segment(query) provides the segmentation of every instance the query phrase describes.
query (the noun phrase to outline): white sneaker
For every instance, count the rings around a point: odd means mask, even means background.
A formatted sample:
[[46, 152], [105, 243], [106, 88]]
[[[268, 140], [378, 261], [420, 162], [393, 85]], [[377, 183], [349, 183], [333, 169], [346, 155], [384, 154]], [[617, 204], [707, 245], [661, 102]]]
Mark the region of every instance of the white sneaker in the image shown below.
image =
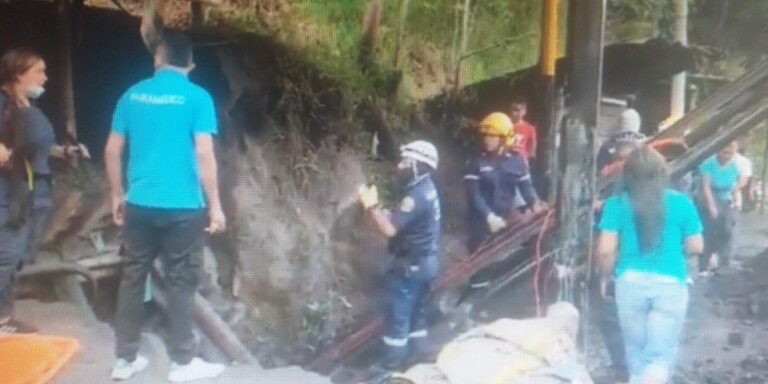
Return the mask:
[[123, 359], [118, 359], [116, 363], [113, 368], [111, 375], [112, 380], [126, 380], [130, 378], [147, 367], [149, 363], [147, 359], [140, 355], [137, 355], [133, 362], [129, 362]]
[[169, 382], [186, 382], [190, 381], [215, 378], [225, 371], [225, 366], [221, 364], [210, 363], [206, 362], [199, 358], [193, 358], [188, 364], [183, 365], [172, 363], [168, 377]]

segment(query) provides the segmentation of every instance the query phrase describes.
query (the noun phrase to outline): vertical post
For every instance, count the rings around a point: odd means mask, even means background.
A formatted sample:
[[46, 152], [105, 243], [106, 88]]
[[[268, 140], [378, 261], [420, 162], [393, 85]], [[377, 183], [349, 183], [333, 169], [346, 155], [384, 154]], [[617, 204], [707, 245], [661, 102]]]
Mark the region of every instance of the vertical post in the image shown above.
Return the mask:
[[559, 0], [544, 0], [542, 11], [541, 36], [541, 40], [540, 71], [542, 76], [546, 78], [554, 78], [556, 67], [557, 53], [558, 31], [559, 17], [558, 13], [559, 7]]
[[597, 127], [602, 93], [603, 52], [605, 15], [605, 0], [571, 0], [573, 15], [569, 15], [570, 27], [569, 34], [572, 41], [570, 54], [572, 58], [571, 72], [569, 77], [572, 88], [571, 97], [572, 116], [579, 119], [589, 127]]
[[[580, 194], [582, 190], [593, 189], [594, 161], [587, 161], [594, 156], [594, 133], [599, 123], [602, 84], [603, 48], [606, 0], [571, 0], [569, 5], [568, 24], [568, 43], [570, 71], [567, 76], [570, 88], [568, 104], [569, 108], [568, 120], [561, 139], [562, 146], [561, 155], [564, 174], [560, 187], [560, 196], [561, 202], [558, 206], [561, 229], [561, 240], [567, 245], [578, 231], [578, 203], [584, 199]], [[584, 185], [584, 177], [590, 178], [590, 185]]]
[[768, 177], [768, 121], [766, 121], [765, 128], [765, 145], [763, 153], [761, 177], [761, 189], [760, 210], [760, 214], [764, 214], [765, 210], [765, 205], [766, 193], [768, 189], [768, 185], [766, 185], [766, 177]]
[[59, 76], [61, 80], [61, 92], [59, 96], [59, 103], [61, 110], [61, 116], [63, 120], [67, 135], [74, 139], [77, 137], [76, 127], [74, 97], [73, 82], [72, 47], [72, 0], [57, 0], [57, 36], [59, 44], [60, 71]]
[[204, 8], [202, 3], [197, 1], [190, 1], [191, 21], [191, 26], [193, 30], [198, 31], [203, 28], [205, 20]]
[[[685, 112], [686, 96], [686, 72], [681, 72], [673, 77], [671, 95], [670, 115], [676, 120], [683, 116]], [[676, 40], [683, 45], [687, 45], [687, 34], [688, 0], [674, 0], [675, 19], [674, 28]]]
[[457, 91], [461, 88], [462, 66], [469, 39], [469, 30], [471, 7], [471, 0], [465, 0], [463, 17], [462, 22], [462, 26], [461, 39], [459, 48], [459, 52], [456, 64], [454, 84]]
[[[602, 82], [603, 52], [606, 0], [571, 0], [569, 5], [568, 24], [568, 42], [570, 71], [568, 75], [569, 93], [569, 110], [562, 138], [563, 179], [560, 183], [560, 203], [557, 207], [560, 221], [559, 236], [562, 247], [557, 263], [569, 269], [575, 268], [578, 256], [581, 252], [580, 239], [587, 235], [587, 252], [586, 267], [587, 279], [591, 280], [593, 237], [593, 212], [590, 208], [587, 229], [579, 226], [580, 207], [588, 192], [593, 202], [596, 194], [594, 160], [595, 132], [599, 123]], [[560, 299], [575, 301], [577, 291], [584, 301], [585, 318], [589, 318], [589, 297], [586, 282], [582, 281], [579, 287], [573, 287], [574, 281], [569, 279], [561, 284], [561, 289], [566, 292], [560, 294]], [[588, 349], [586, 338], [584, 338], [583, 351]], [[587, 328], [586, 321], [581, 324]]]
[[541, 103], [542, 111], [539, 126], [542, 132], [548, 132], [547, 139], [547, 146], [539, 145], [539, 148], [548, 148], [548, 152], [539, 149], [539, 153], [533, 154], [538, 160], [538, 169], [544, 169], [543, 165], [547, 163], [547, 185], [545, 194], [551, 202], [556, 194], [552, 187], [556, 184], [554, 180], [557, 176], [556, 165], [551, 159], [557, 159], [553, 152], [556, 150], [554, 134], [553, 126], [555, 122], [556, 105], [555, 100], [555, 82], [559, 25], [559, 0], [545, 0], [542, 9], [541, 38], [540, 73], [541, 77], [540, 81], [543, 90]]
[[403, 0], [402, 4], [401, 4], [399, 21], [395, 52], [394, 51], [393, 66], [395, 69], [399, 69], [401, 58], [401, 53], [404, 48], [405, 39], [407, 23], [407, 18], [410, 5], [410, 0]]

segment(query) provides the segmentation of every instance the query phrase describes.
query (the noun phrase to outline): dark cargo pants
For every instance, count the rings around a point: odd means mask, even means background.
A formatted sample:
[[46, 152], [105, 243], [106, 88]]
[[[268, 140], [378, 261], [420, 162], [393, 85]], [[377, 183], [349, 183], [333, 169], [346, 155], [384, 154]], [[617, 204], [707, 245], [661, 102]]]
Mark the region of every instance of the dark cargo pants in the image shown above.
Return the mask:
[[29, 216], [24, 225], [17, 229], [10, 228], [6, 225], [9, 218], [9, 210], [7, 206], [0, 206], [0, 318], [11, 316], [13, 311], [14, 290], [16, 281], [16, 274], [29, 259], [33, 257], [46, 228], [49, 216], [52, 210], [52, 204], [49, 199], [44, 201], [36, 201], [34, 206], [29, 213]]
[[704, 251], [699, 257], [699, 265], [700, 271], [706, 271], [709, 267], [709, 262], [710, 258], [714, 253], [718, 253], [718, 259], [720, 267], [728, 267], [734, 250], [734, 229], [736, 218], [736, 210], [731, 207], [731, 203], [727, 201], [716, 200], [718, 214], [718, 218], [712, 218], [705, 206], [701, 209], [704, 220]]
[[130, 361], [134, 360], [139, 348], [140, 336], [144, 315], [143, 299], [146, 287], [146, 280], [156, 257], [160, 257], [165, 273], [164, 283], [167, 288], [168, 298], [168, 319], [170, 324], [168, 352], [172, 360], [180, 364], [187, 364], [195, 355], [195, 338], [193, 332], [193, 299], [198, 286], [201, 266], [201, 250], [207, 218], [205, 210], [159, 209], [127, 205], [123, 233], [123, 243], [126, 257], [118, 296], [116, 326], [116, 357]]

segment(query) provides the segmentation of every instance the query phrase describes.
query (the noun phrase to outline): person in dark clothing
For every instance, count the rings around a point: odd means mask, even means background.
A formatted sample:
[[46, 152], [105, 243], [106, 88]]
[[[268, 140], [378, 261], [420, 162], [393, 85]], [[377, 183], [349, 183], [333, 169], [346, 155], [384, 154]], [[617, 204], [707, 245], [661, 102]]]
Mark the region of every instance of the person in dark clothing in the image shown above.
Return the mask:
[[515, 195], [519, 191], [528, 208], [536, 212], [540, 211], [543, 207], [539, 200], [533, 187], [527, 161], [519, 154], [513, 151], [507, 151], [508, 143], [512, 130], [512, 122], [505, 114], [497, 112], [489, 115], [480, 123], [479, 132], [482, 139], [483, 150], [480, 154], [469, 160], [464, 178], [467, 190], [468, 208], [468, 248], [471, 253], [477, 250], [489, 235], [506, 227], [507, 221], [515, 206]]
[[441, 216], [440, 198], [430, 175], [437, 170], [438, 154], [434, 146], [428, 142], [419, 140], [401, 147], [401, 160], [398, 165], [398, 182], [401, 192], [400, 204], [390, 212], [381, 208], [375, 186], [369, 188], [363, 185], [358, 190], [359, 200], [381, 233], [388, 238], [388, 249], [395, 259], [393, 266], [388, 273], [390, 300], [386, 329], [382, 339], [387, 354], [385, 365], [389, 367], [396, 367], [408, 356], [410, 339], [422, 339], [427, 337], [425, 306], [429, 291], [429, 283], [438, 275]]
[[603, 143], [598, 151], [596, 162], [597, 170], [602, 174], [606, 174], [606, 167], [614, 163], [622, 157], [621, 154], [634, 148], [646, 140], [646, 136], [641, 133], [632, 131], [622, 131], [615, 134]]
[[81, 144], [71, 145], [57, 145], [52, 124], [40, 109], [34, 105], [34, 100], [42, 96], [47, 79], [45, 62], [40, 55], [25, 49], [14, 49], [6, 52], [0, 59], [0, 255], [0, 333], [22, 333], [35, 332], [34, 328], [13, 319], [13, 294], [16, 273], [35, 253], [53, 207], [51, 178], [50, 157], [65, 159], [77, 157], [89, 158], [88, 150]]
[[740, 196], [739, 191], [740, 186], [744, 184], [741, 172], [734, 158], [737, 152], [738, 147], [736, 142], [732, 142], [721, 150], [718, 154], [707, 159], [700, 164], [699, 169], [701, 177], [701, 195], [700, 202], [704, 224], [705, 251], [700, 255], [699, 264], [700, 272], [707, 274], [711, 266], [710, 259], [717, 254], [718, 267], [727, 267], [732, 257], [734, 241], [734, 230], [736, 215], [737, 200]]

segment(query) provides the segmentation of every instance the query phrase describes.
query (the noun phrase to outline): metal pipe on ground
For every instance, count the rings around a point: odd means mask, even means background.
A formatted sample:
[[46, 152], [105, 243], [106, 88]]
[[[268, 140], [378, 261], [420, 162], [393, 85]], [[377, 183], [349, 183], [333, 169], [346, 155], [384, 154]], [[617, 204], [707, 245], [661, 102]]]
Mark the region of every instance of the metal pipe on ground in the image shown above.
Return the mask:
[[[259, 365], [258, 361], [242, 343], [235, 333], [223, 319], [215, 312], [210, 303], [198, 293], [195, 292], [193, 313], [196, 322], [201, 329], [211, 340], [216, 346], [220, 349], [231, 359], [241, 363], [253, 365]], [[157, 261], [153, 270], [153, 276], [159, 277], [152, 282], [158, 282], [157, 286], [162, 290], [162, 278], [163, 274]]]
[[[211, 361], [231, 361], [232, 359], [218, 347], [216, 345], [204, 332], [202, 332], [199, 349], [209, 349], [207, 348], [202, 348], [204, 344], [212, 345], [212, 351], [208, 350], [206, 355], [205, 351], [200, 351], [205, 359]], [[168, 307], [167, 294], [164, 289], [155, 284], [152, 290], [152, 298], [161, 310], [168, 313]]]

